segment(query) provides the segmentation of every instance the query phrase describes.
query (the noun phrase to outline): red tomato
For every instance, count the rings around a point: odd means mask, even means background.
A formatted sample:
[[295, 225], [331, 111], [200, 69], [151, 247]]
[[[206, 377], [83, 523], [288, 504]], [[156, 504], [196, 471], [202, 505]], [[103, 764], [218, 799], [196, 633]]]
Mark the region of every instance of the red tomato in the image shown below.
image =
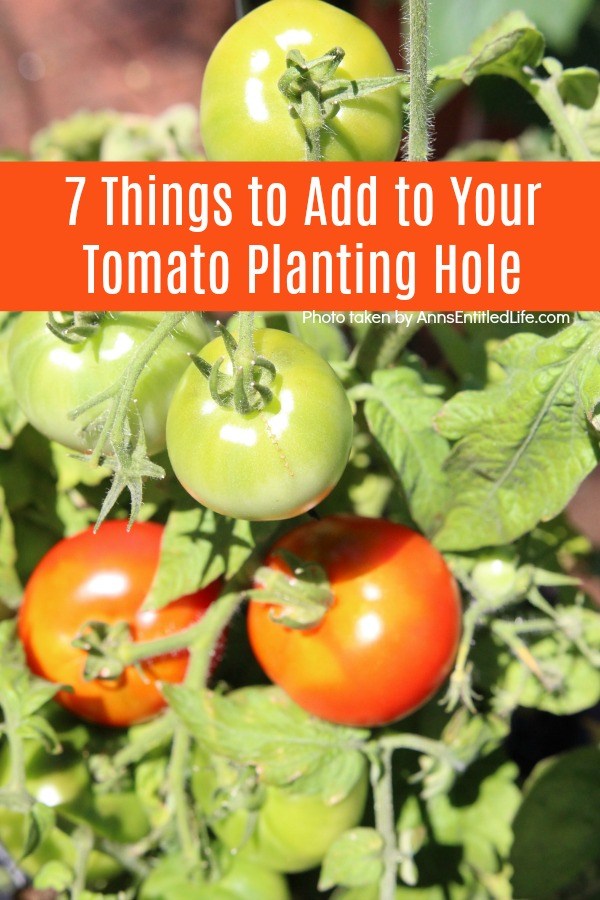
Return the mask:
[[282, 626], [270, 619], [271, 606], [252, 601], [249, 608], [248, 627], [253, 651], [268, 676], [305, 710], [332, 722], [360, 726], [374, 726], [392, 722], [414, 710], [435, 693], [450, 672], [457, 648], [460, 632], [461, 611], [458, 588], [441, 555], [423, 536], [405, 527], [382, 520], [336, 515], [300, 526], [277, 542], [266, 564], [281, 571], [289, 571], [276, 552], [283, 549], [325, 568], [335, 599], [318, 626], [303, 631]]
[[71, 645], [86, 623], [92, 621], [111, 623], [127, 621], [133, 641], [148, 641], [182, 630], [199, 620], [219, 592], [219, 583], [215, 582], [199, 592], [183, 597], [157, 611], [140, 611], [158, 564], [163, 527], [155, 523], [137, 523], [128, 534], [125, 521], [104, 522], [97, 535], [90, 529], [56, 544], [41, 560], [28, 582], [19, 615], [18, 626], [28, 663], [33, 672], [49, 680], [70, 686], [73, 692], [59, 691], [56, 699], [65, 707], [90, 721], [106, 725], [123, 726], [150, 718], [166, 705], [156, 682], [180, 682], [185, 675], [188, 659], [186, 650], [142, 662], [140, 670], [130, 665], [117, 679], [86, 681], [83, 676], [86, 652]]

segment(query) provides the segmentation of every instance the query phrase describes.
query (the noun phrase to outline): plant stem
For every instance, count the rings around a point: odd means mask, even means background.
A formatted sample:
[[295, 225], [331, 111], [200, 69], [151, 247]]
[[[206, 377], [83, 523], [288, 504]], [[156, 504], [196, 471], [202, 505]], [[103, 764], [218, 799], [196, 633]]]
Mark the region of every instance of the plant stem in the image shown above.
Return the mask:
[[[184, 684], [189, 688], [200, 690], [204, 687], [210, 671], [210, 662], [216, 645], [224, 629], [244, 598], [244, 593], [233, 592], [224, 595], [210, 606], [201, 622], [186, 631], [186, 633], [194, 632], [188, 667]], [[182, 853], [190, 863], [197, 862], [200, 849], [200, 842], [198, 834], [191, 825], [191, 814], [186, 789], [190, 743], [190, 736], [184, 724], [180, 723], [175, 726], [175, 730], [168, 774], [169, 795], [173, 805], [177, 830]], [[149, 644], [157, 642], [145, 642]]]
[[393, 900], [397, 881], [397, 869], [399, 860], [393, 802], [392, 760], [393, 748], [380, 745], [378, 754], [371, 760], [371, 781], [374, 799], [375, 821], [376, 828], [383, 840], [383, 872], [379, 885], [379, 900]]
[[135, 353], [130, 364], [123, 374], [113, 386], [71, 412], [70, 418], [75, 419], [82, 413], [112, 397], [113, 401], [110, 407], [105, 424], [91, 456], [92, 464], [98, 464], [109, 435], [114, 434], [119, 441], [123, 436], [125, 423], [137, 382], [147, 364], [162, 342], [169, 336], [188, 314], [187, 312], [167, 313], [148, 337], [139, 347]]
[[428, 53], [428, 0], [409, 0], [409, 60], [410, 82], [408, 156], [408, 161], [422, 162], [427, 160], [429, 152]]

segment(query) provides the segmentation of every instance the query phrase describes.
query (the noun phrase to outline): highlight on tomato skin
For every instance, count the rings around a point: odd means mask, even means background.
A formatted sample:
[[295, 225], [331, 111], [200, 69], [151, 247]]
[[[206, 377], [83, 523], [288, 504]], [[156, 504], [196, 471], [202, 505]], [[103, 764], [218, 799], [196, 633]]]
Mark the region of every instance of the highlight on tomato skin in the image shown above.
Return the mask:
[[[194, 500], [222, 515], [253, 521], [269, 521], [295, 517], [314, 507], [330, 493], [343, 475], [350, 454], [354, 429], [352, 409], [343, 385], [329, 364], [311, 347], [291, 334], [275, 328], [258, 328], [253, 335], [256, 353], [270, 361], [277, 372], [273, 386], [273, 398], [260, 410], [244, 414], [214, 402], [207, 379], [191, 364], [176, 389], [167, 417], [167, 450], [175, 475]], [[218, 337], [202, 349], [201, 356], [205, 362], [212, 365], [227, 354], [223, 337]], [[229, 374], [231, 363], [227, 358], [221, 369]]]
[[458, 587], [441, 554], [420, 534], [393, 522], [356, 516], [336, 515], [301, 525], [276, 542], [265, 563], [276, 570], [290, 572], [277, 552], [283, 550], [324, 567], [335, 599], [319, 624], [305, 630], [287, 627], [274, 621], [270, 614], [275, 606], [251, 600], [248, 612], [248, 634], [254, 654], [269, 678], [282, 687], [299, 706], [319, 717], [340, 724], [371, 727], [392, 723], [413, 711], [434, 695], [451, 672], [461, 632], [461, 608]]
[[66, 687], [56, 694], [56, 700], [67, 709], [94, 723], [111, 726], [126, 726], [151, 718], [166, 705], [158, 682], [178, 683], [185, 677], [189, 653], [184, 650], [144, 661], [138, 666], [128, 666], [118, 678], [84, 680], [84, 669], [87, 653], [72, 644], [88, 622], [101, 622], [109, 625], [125, 621], [133, 641], [148, 641], [180, 631], [199, 621], [220, 590], [220, 582], [216, 581], [194, 593], [180, 598], [159, 610], [141, 610], [158, 565], [163, 526], [152, 522], [136, 523], [128, 533], [126, 521], [105, 521], [96, 535], [92, 528], [58, 542], [41, 560], [28, 581], [18, 618], [18, 631], [30, 669], [37, 675]]

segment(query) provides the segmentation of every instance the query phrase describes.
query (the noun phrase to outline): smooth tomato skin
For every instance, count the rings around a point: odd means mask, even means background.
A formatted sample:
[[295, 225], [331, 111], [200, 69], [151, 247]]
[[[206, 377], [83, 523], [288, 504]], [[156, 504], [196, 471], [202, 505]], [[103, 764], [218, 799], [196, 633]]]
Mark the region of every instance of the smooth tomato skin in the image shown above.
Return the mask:
[[91, 528], [59, 543], [42, 558], [27, 584], [18, 619], [18, 629], [29, 666], [33, 672], [51, 681], [69, 685], [73, 692], [61, 691], [56, 695], [57, 702], [83, 718], [102, 725], [125, 726], [150, 718], [166, 705], [156, 681], [181, 682], [187, 668], [188, 654], [184, 651], [144, 661], [141, 674], [134, 667], [128, 667], [118, 679], [85, 681], [83, 675], [86, 653], [72, 646], [72, 642], [89, 620], [110, 623], [127, 621], [134, 641], [147, 641], [184, 629], [200, 619], [219, 591], [219, 583], [215, 582], [198, 592], [181, 598], [158, 611], [140, 611], [157, 567], [163, 527], [153, 522], [138, 523], [127, 533], [125, 521], [104, 522], [96, 535]]
[[[208, 159], [220, 161], [292, 161], [305, 159], [305, 140], [302, 126], [288, 111], [288, 102], [278, 89], [278, 80], [285, 71], [287, 51], [298, 48], [307, 60], [319, 57], [339, 45], [347, 54], [337, 72], [338, 77], [357, 79], [396, 74], [394, 66], [381, 41], [367, 25], [350, 14], [319, 0], [271, 0], [246, 15], [227, 31], [209, 58], [203, 81], [200, 109], [202, 138]], [[399, 90], [393, 87], [361, 99], [343, 104], [338, 113], [327, 121], [327, 130], [322, 139], [322, 157], [327, 161], [395, 160], [401, 138], [402, 106]]]
[[[243, 858], [279, 872], [292, 873], [308, 870], [320, 864], [330, 846], [340, 835], [360, 822], [364, 812], [368, 789], [368, 779], [366, 759], [361, 774], [346, 796], [331, 803], [326, 802], [320, 794], [298, 792], [290, 787], [263, 785], [261, 806], [252, 813], [243, 808], [233, 811], [225, 816], [220, 815], [218, 795], [228, 795], [235, 789], [237, 773], [225, 759], [208, 755], [198, 747], [195, 758], [191, 782], [194, 797], [218, 838], [232, 851], [240, 854]], [[238, 689], [228, 697], [243, 706], [247, 691], [279, 691], [271, 686]]]
[[[193, 364], [188, 368], [174, 395], [167, 421], [167, 449], [175, 474], [185, 488], [198, 502], [223, 515], [250, 520], [276, 520], [299, 515], [316, 505], [331, 491], [343, 473], [350, 452], [353, 430], [352, 410], [342, 385], [330, 366], [311, 348], [290, 334], [274, 329], [258, 329], [254, 334], [256, 352], [270, 359], [278, 371], [273, 385], [274, 399], [262, 411], [244, 415], [218, 405], [211, 397], [207, 380]], [[209, 364], [226, 354], [223, 340], [219, 337], [204, 348], [201, 355]]]
[[353, 516], [334, 515], [322, 520], [305, 524], [287, 534], [275, 545], [266, 563], [273, 568], [287, 571], [277, 552], [281, 548], [324, 567], [334, 594], [334, 602], [319, 625], [307, 631], [289, 629], [271, 621], [269, 605], [251, 601], [248, 612], [248, 633], [253, 650], [265, 673], [305, 710], [332, 722], [360, 726], [375, 726], [393, 722], [420, 706], [435, 693], [451, 670], [460, 634], [461, 612], [458, 588], [441, 555], [424, 537], [409, 529], [387, 521]]
[[176, 856], [170, 856], [162, 859], [143, 882], [139, 894], [139, 900], [200, 900], [291, 900], [291, 896], [285, 880], [281, 875], [239, 857], [234, 858], [230, 865], [219, 880], [211, 883], [196, 881], [187, 875], [185, 862]]
[[[82, 428], [90, 423], [104, 407], [97, 407], [72, 421], [67, 415], [81, 404], [110, 387], [129, 364], [133, 354], [161, 320], [163, 314], [158, 312], [120, 312], [106, 316], [94, 334], [80, 344], [70, 345], [53, 335], [46, 326], [47, 314], [42, 312], [25, 312], [20, 315], [13, 328], [9, 348], [9, 370], [16, 398], [30, 423], [46, 437], [79, 452], [85, 452], [93, 447], [93, 435], [81, 435]], [[189, 363], [188, 353], [198, 351], [208, 339], [208, 329], [195, 317], [189, 316], [171, 338], [162, 343], [140, 376], [134, 395], [143, 422], [149, 455], [164, 451], [166, 418], [171, 397], [179, 380]]]

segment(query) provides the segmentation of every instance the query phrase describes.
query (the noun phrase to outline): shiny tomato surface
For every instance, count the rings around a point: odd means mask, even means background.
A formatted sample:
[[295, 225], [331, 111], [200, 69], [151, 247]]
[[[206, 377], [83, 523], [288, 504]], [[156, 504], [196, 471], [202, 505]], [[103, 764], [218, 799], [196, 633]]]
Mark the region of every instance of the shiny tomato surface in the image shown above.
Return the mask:
[[277, 552], [282, 549], [323, 566], [335, 597], [319, 625], [305, 630], [284, 627], [271, 619], [271, 605], [251, 601], [247, 625], [254, 653], [268, 676], [306, 710], [329, 721], [358, 726], [374, 726], [392, 722], [414, 710], [434, 694], [451, 670], [460, 634], [461, 610], [457, 586], [441, 555], [423, 536], [405, 527], [387, 521], [353, 516], [334, 515], [322, 520], [309, 522], [284, 536], [273, 548], [266, 565], [288, 572]]
[[140, 610], [157, 568], [163, 527], [151, 522], [137, 524], [127, 533], [125, 521], [110, 521], [103, 524], [97, 534], [90, 529], [56, 544], [42, 559], [28, 582], [18, 621], [19, 632], [30, 668], [38, 675], [70, 687], [58, 693], [57, 700], [73, 712], [91, 721], [107, 725], [122, 726], [147, 719], [159, 711], [166, 704], [156, 682], [180, 682], [185, 675], [188, 658], [187, 650], [147, 660], [137, 668], [129, 666], [118, 679], [86, 681], [83, 676], [87, 653], [71, 645], [88, 622], [116, 623], [126, 621], [133, 641], [149, 641], [184, 629], [200, 619], [218, 593], [219, 584], [215, 582], [202, 590], [183, 597], [156, 612]]

